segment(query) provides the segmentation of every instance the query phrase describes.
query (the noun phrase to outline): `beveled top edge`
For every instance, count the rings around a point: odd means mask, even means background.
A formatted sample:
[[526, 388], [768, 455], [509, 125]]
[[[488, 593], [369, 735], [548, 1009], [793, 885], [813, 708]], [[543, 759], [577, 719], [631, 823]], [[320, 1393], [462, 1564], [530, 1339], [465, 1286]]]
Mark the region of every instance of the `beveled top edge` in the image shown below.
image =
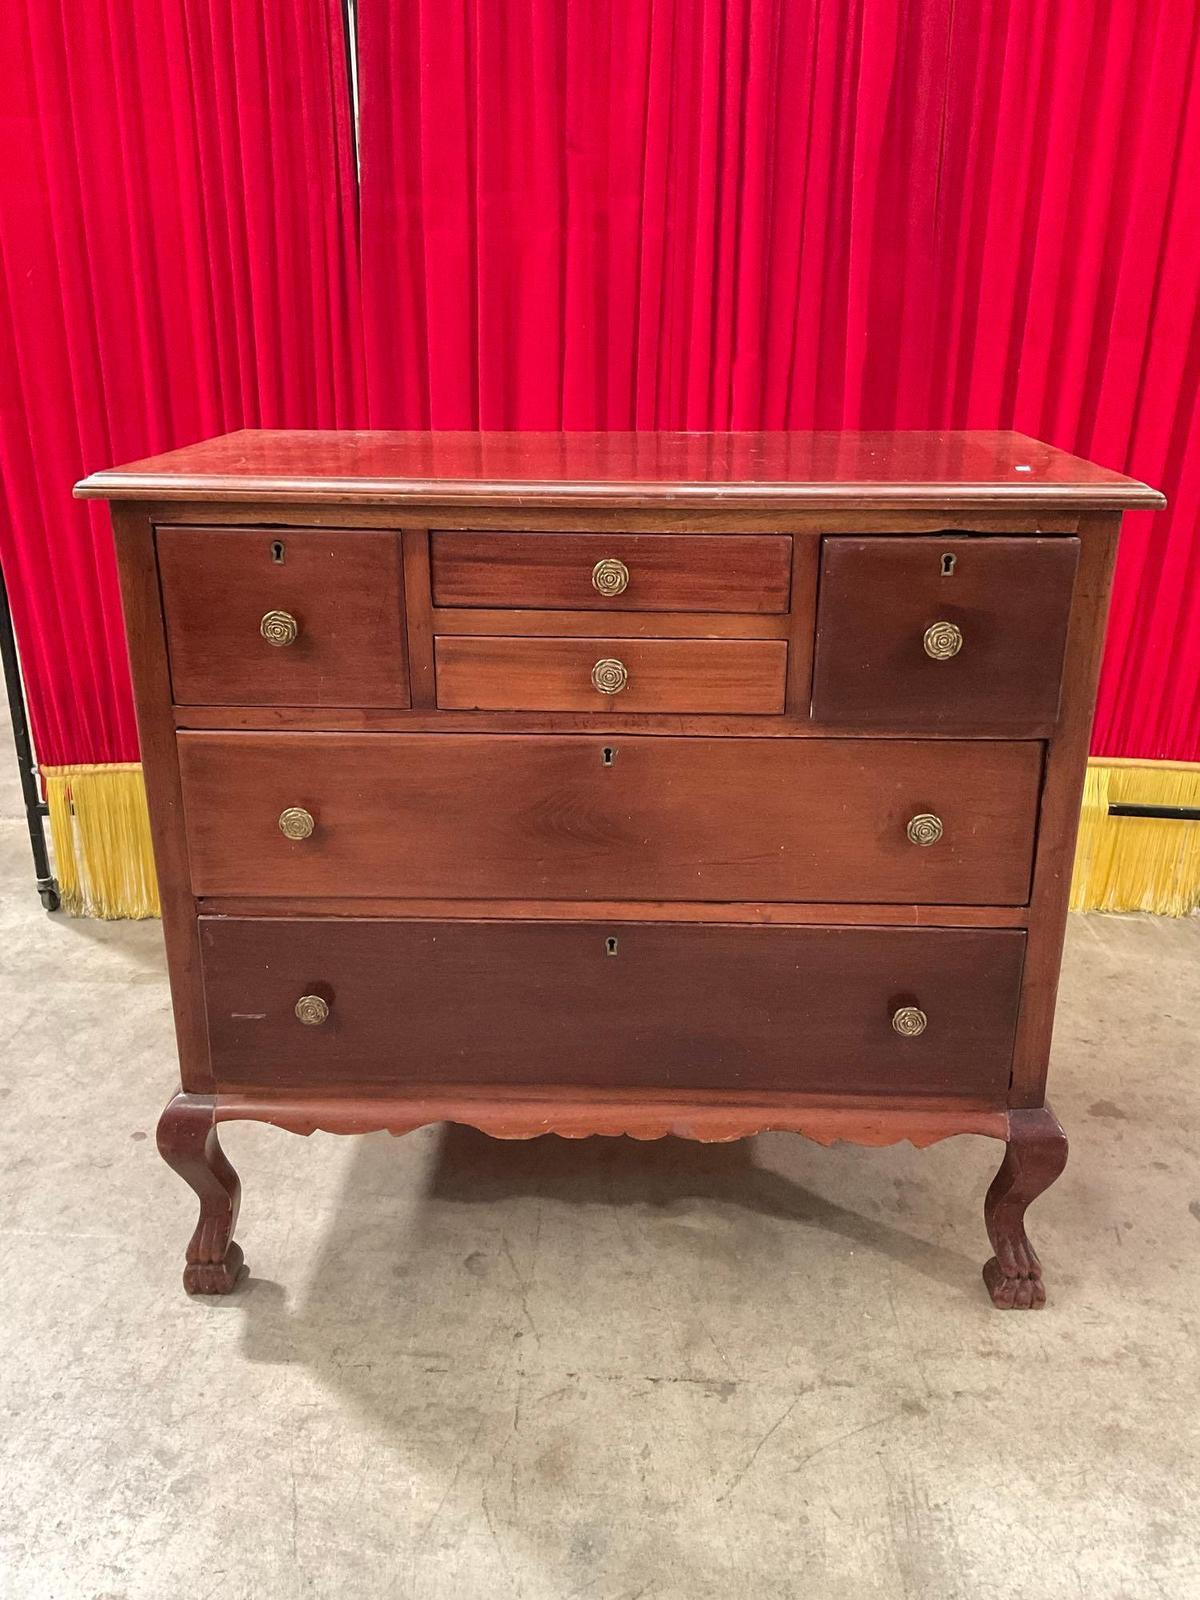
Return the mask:
[[951, 507], [982, 509], [1013, 504], [1102, 509], [1164, 506], [1163, 496], [1145, 484], [1013, 432], [543, 433], [432, 433], [245, 430], [89, 476], [74, 488], [77, 497], [122, 500], [456, 505], [482, 501], [544, 507], [640, 507], [724, 503], [740, 508]]

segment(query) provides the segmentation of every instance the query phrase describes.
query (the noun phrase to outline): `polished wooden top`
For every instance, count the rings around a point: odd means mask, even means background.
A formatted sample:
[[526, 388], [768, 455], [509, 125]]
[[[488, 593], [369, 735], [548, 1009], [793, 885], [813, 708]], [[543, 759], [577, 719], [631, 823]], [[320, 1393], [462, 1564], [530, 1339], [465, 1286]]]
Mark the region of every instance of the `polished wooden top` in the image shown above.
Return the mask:
[[667, 506], [718, 500], [740, 508], [905, 507], [997, 508], [1010, 503], [1085, 509], [1163, 506], [1164, 498], [1144, 484], [1012, 431], [638, 432], [448, 432], [243, 430], [90, 476], [75, 487], [78, 497], [121, 500], [294, 501], [382, 504], [420, 502], [451, 504], [483, 500], [542, 506]]

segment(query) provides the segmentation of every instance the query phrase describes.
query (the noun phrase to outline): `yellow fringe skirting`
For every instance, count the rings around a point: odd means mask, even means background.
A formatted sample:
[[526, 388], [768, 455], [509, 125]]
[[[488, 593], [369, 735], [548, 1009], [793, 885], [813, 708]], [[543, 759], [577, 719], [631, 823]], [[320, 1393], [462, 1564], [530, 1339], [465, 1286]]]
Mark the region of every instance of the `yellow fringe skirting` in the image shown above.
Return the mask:
[[[1109, 817], [1108, 804], [1120, 802], [1193, 807], [1200, 805], [1200, 765], [1096, 759], [1088, 765], [1071, 897], [1072, 910], [1141, 911], [1180, 916], [1200, 907], [1200, 822]], [[105, 918], [144, 918], [160, 914], [144, 787], [140, 763], [43, 767], [58, 881], [64, 908], [73, 914]]]
[[1200, 821], [1108, 816], [1109, 804], [1122, 803], [1194, 808], [1200, 805], [1200, 764], [1097, 759], [1088, 764], [1071, 895], [1072, 910], [1141, 911], [1176, 916], [1186, 915], [1200, 905]]
[[159, 916], [159, 899], [141, 764], [137, 763], [42, 767], [57, 877], [63, 908], [74, 915], [109, 919]]

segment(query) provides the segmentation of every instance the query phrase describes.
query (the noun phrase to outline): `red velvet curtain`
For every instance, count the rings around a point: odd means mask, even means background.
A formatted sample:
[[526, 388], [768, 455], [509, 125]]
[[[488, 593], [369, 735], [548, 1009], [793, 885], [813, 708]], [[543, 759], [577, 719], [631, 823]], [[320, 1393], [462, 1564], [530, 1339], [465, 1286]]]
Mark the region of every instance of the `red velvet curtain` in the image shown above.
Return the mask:
[[1169, 0], [973, 0], [899, 0], [590, 0], [577, 4], [359, 0], [363, 283], [370, 420], [377, 426], [584, 428], [1016, 427], [1164, 486], [1171, 511], [1127, 519], [1094, 743], [1102, 753], [1200, 760], [1200, 449], [1189, 450], [1200, 376], [1200, 137], [1199, 8]]
[[0, 423], [0, 560], [10, 592], [39, 757], [46, 764], [137, 760], [137, 746], [107, 513], [71, 500], [72, 483], [88, 471], [240, 426], [338, 426], [362, 421], [363, 385], [352, 130], [342, 16], [337, 0], [274, 0], [262, 6], [220, 0], [4, 1], [0, 14]]
[[1, 7], [0, 186], [0, 553], [16, 613], [40, 755], [45, 762], [128, 760], [137, 754], [105, 513], [70, 502], [70, 484], [85, 471], [238, 425], [635, 427], [1015, 426], [1149, 478], [1172, 496], [1168, 514], [1128, 519], [1096, 731], [1100, 752], [1200, 759], [1200, 450], [1188, 450], [1200, 384], [1199, 9], [1165, 0], [896, 0], [508, 0], [359, 0], [362, 176], [361, 262], [342, 20], [336, 0], [9, 1]]

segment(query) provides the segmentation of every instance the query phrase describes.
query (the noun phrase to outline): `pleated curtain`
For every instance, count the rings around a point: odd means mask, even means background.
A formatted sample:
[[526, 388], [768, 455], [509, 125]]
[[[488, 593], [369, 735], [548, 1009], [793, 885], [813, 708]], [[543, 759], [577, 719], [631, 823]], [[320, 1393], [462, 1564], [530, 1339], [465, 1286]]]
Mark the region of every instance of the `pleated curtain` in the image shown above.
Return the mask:
[[88, 471], [243, 426], [339, 426], [361, 421], [364, 402], [352, 119], [341, 7], [333, 0], [275, 0], [264, 6], [203, 0], [62, 0], [4, 0], [0, 13], [0, 449], [0, 559], [11, 598], [35, 740], [52, 808], [58, 871], [71, 909], [117, 914], [154, 910], [155, 894], [137, 762], [138, 748], [107, 511], [71, 500], [72, 483]]
[[122, 4], [12, 0], [0, 10], [5, 92], [0, 99], [0, 466], [5, 481], [0, 556], [12, 596], [40, 756], [49, 772], [127, 767], [137, 756], [106, 515], [68, 497], [84, 472], [238, 426], [605, 428], [1014, 427], [1149, 480], [1171, 496], [1169, 512], [1127, 518], [1097, 720], [1080, 903], [1182, 907], [1200, 882], [1195, 826], [1147, 824], [1132, 852], [1105, 832], [1108, 795], [1170, 792], [1182, 804], [1200, 788], [1200, 450], [1193, 445], [1200, 380], [1200, 8], [1167, 0], [622, 0], [358, 0], [358, 171], [343, 13], [335, 0], [123, 0]]
[[1200, 373], [1200, 8], [1167, 0], [909, 0], [592, 0], [585, 4], [360, 0], [362, 264], [370, 419], [374, 426], [520, 428], [1015, 428], [1164, 486], [1172, 509], [1127, 518], [1094, 749], [1112, 756], [1200, 760], [1200, 446], [1194, 446]]

